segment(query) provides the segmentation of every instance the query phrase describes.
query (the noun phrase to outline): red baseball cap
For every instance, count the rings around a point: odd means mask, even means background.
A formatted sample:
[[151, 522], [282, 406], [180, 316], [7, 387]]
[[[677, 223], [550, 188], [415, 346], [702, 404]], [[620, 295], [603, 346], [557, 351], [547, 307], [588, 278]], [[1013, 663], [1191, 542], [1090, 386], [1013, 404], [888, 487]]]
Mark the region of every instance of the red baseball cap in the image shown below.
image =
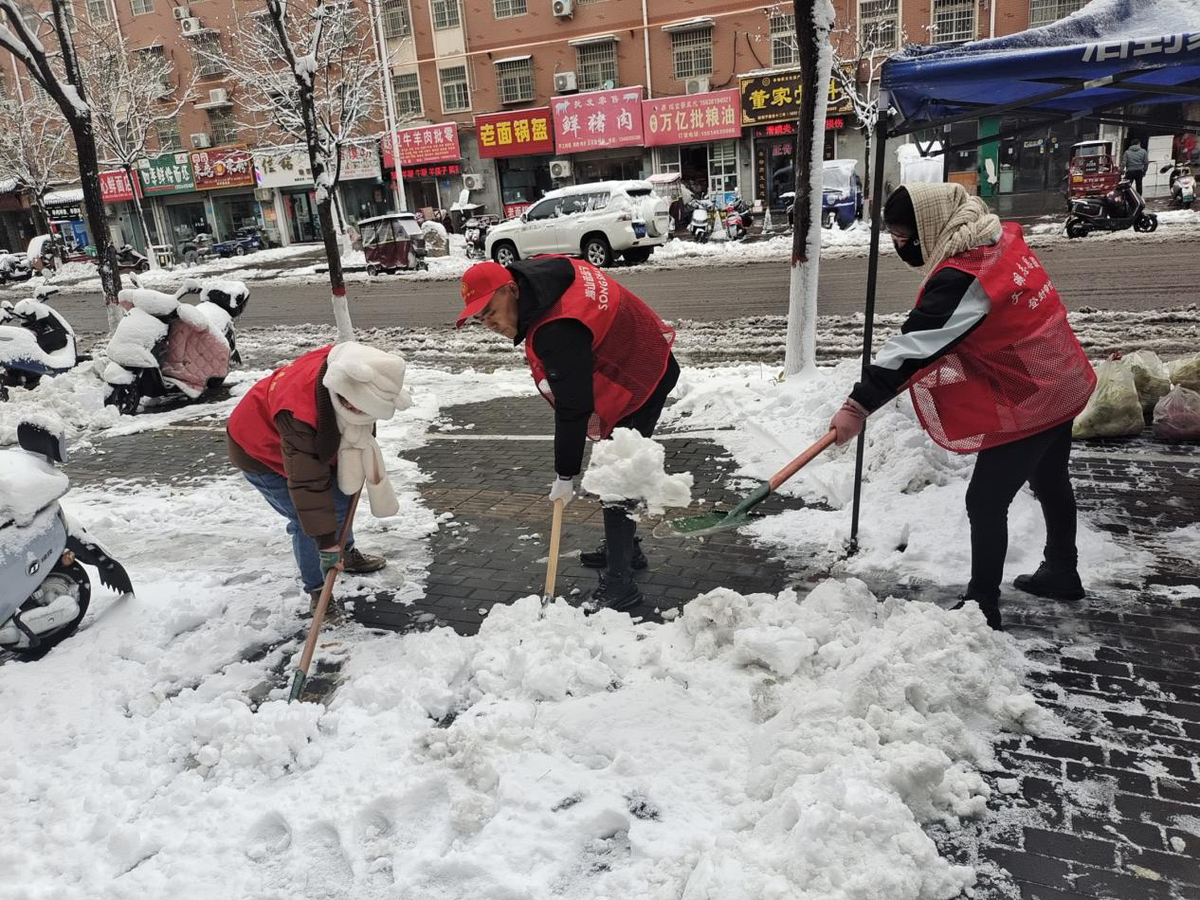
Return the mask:
[[482, 311], [497, 290], [507, 284], [514, 282], [514, 278], [507, 268], [495, 262], [487, 261], [472, 265], [464, 274], [461, 281], [461, 291], [464, 303], [464, 308], [457, 320], [456, 326], [461, 328], [468, 319]]

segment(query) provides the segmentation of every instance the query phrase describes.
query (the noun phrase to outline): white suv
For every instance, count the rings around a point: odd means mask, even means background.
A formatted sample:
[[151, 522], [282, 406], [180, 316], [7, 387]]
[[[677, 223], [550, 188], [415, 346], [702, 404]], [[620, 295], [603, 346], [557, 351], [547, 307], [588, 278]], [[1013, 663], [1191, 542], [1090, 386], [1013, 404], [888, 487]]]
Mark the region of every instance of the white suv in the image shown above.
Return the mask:
[[551, 191], [519, 217], [491, 227], [485, 245], [488, 256], [502, 265], [541, 254], [579, 255], [595, 266], [608, 267], [618, 255], [631, 264], [646, 262], [655, 247], [665, 243], [670, 233], [669, 207], [665, 200], [655, 194], [649, 181], [613, 181], [571, 186]]

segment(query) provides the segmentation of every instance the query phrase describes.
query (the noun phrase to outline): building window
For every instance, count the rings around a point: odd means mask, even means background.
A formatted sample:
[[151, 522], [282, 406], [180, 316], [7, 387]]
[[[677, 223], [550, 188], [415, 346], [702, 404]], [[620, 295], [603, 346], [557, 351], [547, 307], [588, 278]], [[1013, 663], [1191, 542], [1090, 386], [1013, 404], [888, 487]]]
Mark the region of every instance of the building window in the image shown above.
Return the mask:
[[160, 151], [164, 153], [183, 149], [179, 126], [176, 120], [156, 122], [157, 137]]
[[614, 86], [619, 85], [615, 41], [611, 40], [577, 46], [577, 69], [578, 88], [582, 91], [589, 91], [599, 89], [609, 82]]
[[401, 118], [420, 118], [423, 113], [419, 82], [419, 77], [417, 73], [405, 73], [393, 76], [392, 83], [396, 115]]
[[385, 0], [383, 9], [385, 38], [400, 38], [410, 36], [412, 32], [410, 11], [407, 0]]
[[713, 49], [712, 40], [713, 32], [711, 26], [671, 33], [674, 79], [681, 80], [694, 77], [711, 75], [713, 70]]
[[898, 45], [899, 19], [898, 0], [859, 0], [859, 14], [858, 19], [859, 39], [865, 49], [872, 47], [881, 50], [896, 49]]
[[771, 62], [772, 66], [783, 66], [795, 64], [799, 61], [794, 20], [794, 14], [770, 14]]
[[717, 194], [738, 190], [738, 168], [737, 149], [735, 141], [712, 142], [709, 146], [709, 194]]
[[447, 113], [470, 110], [470, 96], [465, 65], [438, 70], [441, 86], [443, 112]]
[[172, 92], [175, 86], [172, 77], [172, 71], [165, 58], [164, 48], [160, 45], [140, 48], [135, 51], [139, 67], [145, 66], [145, 71], [157, 72], [164, 91], [164, 95]]
[[198, 77], [205, 78], [224, 74], [227, 70], [223, 55], [219, 34], [212, 32], [207, 32], [191, 38], [194, 62]]
[[973, 40], [976, 35], [975, 19], [977, 0], [934, 0], [933, 7], [932, 39], [935, 44], [955, 43]]
[[221, 146], [236, 143], [238, 139], [238, 127], [234, 121], [232, 111], [226, 108], [208, 110], [211, 140], [214, 146]]
[[494, 15], [497, 19], [510, 17], [525, 14], [527, 11], [527, 0], [494, 0]]
[[458, 27], [460, 23], [460, 17], [458, 0], [432, 0], [433, 27], [438, 30]]
[[1039, 27], [1048, 25], [1060, 19], [1081, 9], [1088, 0], [1030, 0], [1030, 27]]
[[495, 63], [497, 84], [501, 104], [526, 102], [534, 100], [534, 91], [532, 61], [529, 57], [521, 59], [504, 60]]
[[153, 12], [153, 0], [130, 0], [131, 9], [133, 16], [148, 14]]
[[86, 0], [86, 6], [88, 19], [91, 24], [100, 24], [109, 22], [111, 18], [107, 0]]

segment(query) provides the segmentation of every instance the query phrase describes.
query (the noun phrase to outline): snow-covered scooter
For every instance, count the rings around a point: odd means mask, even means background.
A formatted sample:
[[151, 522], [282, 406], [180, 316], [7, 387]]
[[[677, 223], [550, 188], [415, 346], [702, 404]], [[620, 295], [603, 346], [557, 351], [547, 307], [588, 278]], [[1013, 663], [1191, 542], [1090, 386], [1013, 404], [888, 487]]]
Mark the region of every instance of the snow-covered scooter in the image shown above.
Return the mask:
[[714, 211], [712, 203], [707, 200], [700, 200], [692, 211], [688, 230], [696, 242], [701, 243], [707, 242], [712, 233], [711, 217]]
[[[141, 288], [121, 290], [118, 300], [126, 312], [110, 340], [107, 353], [109, 361], [103, 372], [103, 379], [112, 388], [104, 403], [116, 406], [122, 414], [136, 414], [143, 397], [182, 397], [193, 401], [222, 387], [232, 363], [240, 363], [233, 319], [243, 312], [250, 293], [244, 283], [235, 281], [200, 284], [188, 278], [174, 295]], [[182, 296], [199, 293], [202, 301], [195, 305], [180, 302]]]
[[1160, 173], [1171, 172], [1169, 182], [1172, 199], [1175, 205], [1181, 208], [1190, 209], [1194, 204], [1196, 197], [1196, 182], [1191, 167], [1184, 163], [1171, 162], [1160, 168]]
[[63, 511], [58, 501], [69, 489], [68, 477], [53, 465], [65, 461], [65, 441], [61, 431], [29, 422], [21, 422], [17, 431], [20, 448], [0, 450], [0, 647], [25, 659], [36, 659], [76, 630], [90, 605], [91, 582], [83, 563], [97, 568], [101, 583], [124, 595], [132, 594], [132, 586], [125, 570], [106, 549]]
[[34, 297], [21, 300], [14, 304], [7, 301], [0, 303], [0, 400], [8, 400], [8, 387], [18, 386], [33, 389], [42, 377], [59, 375], [74, 367], [78, 360], [76, 338], [72, 328], [60, 314], [43, 301], [58, 289], [39, 284], [34, 291]]

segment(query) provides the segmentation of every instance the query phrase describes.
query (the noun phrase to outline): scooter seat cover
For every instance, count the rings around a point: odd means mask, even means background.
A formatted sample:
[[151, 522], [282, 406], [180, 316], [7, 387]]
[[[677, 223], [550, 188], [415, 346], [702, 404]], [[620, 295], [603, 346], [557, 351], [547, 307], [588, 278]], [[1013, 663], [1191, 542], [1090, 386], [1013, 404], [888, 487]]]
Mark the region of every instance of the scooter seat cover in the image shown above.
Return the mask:
[[178, 318], [171, 323], [164, 355], [160, 365], [163, 378], [175, 384], [193, 400], [206, 390], [210, 378], [225, 378], [229, 371], [229, 346], [223, 337], [209, 328], [206, 319], [203, 327], [197, 327]]
[[962, 453], [975, 452], [1027, 437], [1074, 418], [1085, 406], [1096, 383], [1095, 373], [1067, 320], [1066, 309], [1041, 263], [1024, 241], [1020, 224], [1006, 223], [998, 244], [973, 249], [948, 259], [932, 271], [930, 278], [943, 268], [952, 268], [975, 275], [990, 301], [990, 309], [982, 323], [951, 351], [917, 374], [910, 384], [910, 393], [920, 421], [935, 442], [949, 450]]
[[318, 414], [316, 392], [320, 371], [334, 345], [329, 345], [302, 355], [255, 384], [234, 409], [228, 424], [228, 433], [246, 453], [281, 475], [285, 475], [280, 436], [275, 424], [275, 416], [286, 410], [296, 419], [316, 428], [318, 424]]
[[588, 437], [593, 440], [607, 438], [620, 421], [644, 405], [660, 382], [666, 370], [675, 333], [649, 306], [599, 269], [584, 261], [570, 258], [576, 278], [559, 299], [528, 331], [525, 343], [527, 360], [539, 392], [553, 405], [554, 397], [542, 362], [536, 354], [534, 337], [538, 329], [556, 319], [569, 318], [581, 321], [592, 332], [593, 374], [593, 411], [588, 424]]

